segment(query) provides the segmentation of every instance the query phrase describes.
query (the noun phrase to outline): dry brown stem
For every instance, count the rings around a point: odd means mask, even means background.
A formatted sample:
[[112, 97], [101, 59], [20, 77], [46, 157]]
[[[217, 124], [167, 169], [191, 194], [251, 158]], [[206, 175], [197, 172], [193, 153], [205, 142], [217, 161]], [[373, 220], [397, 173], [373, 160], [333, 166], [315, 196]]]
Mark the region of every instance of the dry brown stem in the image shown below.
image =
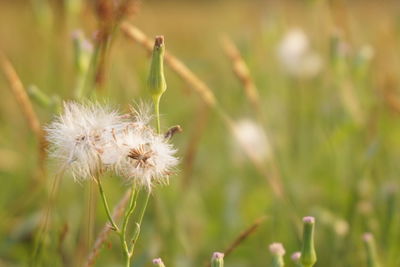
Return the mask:
[[[224, 251], [224, 257], [226, 257], [230, 254], [241, 244], [252, 234], [256, 231], [261, 224], [266, 220], [266, 216], [264, 216], [257, 219], [247, 228], [236, 237], [233, 241]], [[211, 263], [208, 262], [206, 265], [207, 267], [211, 266]]]
[[44, 163], [46, 156], [46, 151], [47, 143], [44, 136], [44, 133], [41, 127], [40, 122], [31, 102], [24, 87], [22, 82], [12, 64], [4, 54], [0, 50], [0, 66], [2, 70], [4, 75], [8, 82], [10, 86], [11, 91], [15, 98], [29, 126], [36, 136], [39, 143], [39, 176], [45, 176], [45, 171]]
[[10, 86], [10, 88], [27, 122], [32, 131], [35, 133], [39, 140], [41, 139], [43, 135], [39, 120], [34, 110], [31, 102], [22, 83], [13, 66], [4, 54], [0, 50], [0, 62], [2, 70]]
[[224, 51], [226, 55], [231, 61], [233, 71], [236, 76], [242, 84], [245, 94], [249, 101], [251, 105], [254, 109], [256, 114], [260, 115], [261, 113], [260, 97], [259, 96], [258, 91], [252, 78], [248, 67], [246, 63], [243, 59], [238, 49], [232, 40], [227, 36], [223, 36], [221, 39], [221, 44]]

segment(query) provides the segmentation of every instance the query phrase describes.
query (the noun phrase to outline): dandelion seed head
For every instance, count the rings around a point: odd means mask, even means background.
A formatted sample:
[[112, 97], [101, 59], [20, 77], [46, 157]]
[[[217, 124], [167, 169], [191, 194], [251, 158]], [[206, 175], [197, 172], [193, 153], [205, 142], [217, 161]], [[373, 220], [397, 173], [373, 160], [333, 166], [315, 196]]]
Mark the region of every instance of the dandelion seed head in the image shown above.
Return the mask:
[[[271, 150], [270, 144], [266, 134], [262, 127], [257, 123], [252, 120], [248, 119], [242, 119], [237, 121], [234, 127], [235, 141], [240, 143], [240, 146], [248, 151], [256, 160], [260, 161], [264, 160], [270, 156]], [[234, 147], [237, 155], [241, 155], [242, 153], [240, 149], [237, 149], [237, 144], [232, 147]]]
[[98, 172], [102, 166], [101, 158], [107, 150], [112, 129], [117, 129], [125, 124], [121, 119], [117, 112], [112, 110], [109, 106], [101, 106], [98, 104], [80, 104], [73, 102], [65, 102], [63, 108], [63, 113], [55, 118], [53, 122], [46, 128], [47, 135], [47, 139], [51, 145], [51, 155], [59, 160], [61, 164], [69, 169], [75, 179], [80, 180], [88, 179]]
[[315, 52], [311, 48], [310, 42], [308, 36], [304, 32], [304, 31], [298, 28], [295, 28], [289, 31], [288, 31], [281, 41], [278, 47], [278, 58], [282, 66], [286, 72], [290, 75], [297, 77], [307, 78], [311, 78], [317, 75], [320, 71], [322, 67], [322, 60], [320, 56]]
[[163, 136], [157, 134], [149, 127], [140, 128], [132, 127], [128, 127], [123, 136], [120, 136], [119, 145], [121, 153], [120, 159], [116, 167], [117, 172], [128, 180], [142, 187], [146, 187], [150, 189], [154, 183], [167, 184], [169, 174], [173, 168], [177, 165], [178, 161], [174, 155], [176, 151]]
[[147, 128], [153, 117], [152, 114], [152, 106], [142, 102], [139, 103], [134, 105], [135, 106], [130, 106], [130, 110], [131, 116], [132, 119], [135, 124], [136, 128], [143, 129], [143, 128]]
[[134, 183], [141, 187], [151, 188], [153, 184], [167, 184], [169, 174], [179, 161], [174, 155], [176, 151], [164, 136], [156, 133], [149, 125], [151, 116], [149, 107], [143, 104], [126, 116], [119, 113], [108, 106], [102, 106], [98, 104], [80, 104], [73, 102], [65, 102], [63, 112], [47, 128], [47, 138], [51, 146], [52, 156], [60, 160], [63, 166], [71, 171], [73, 177], [77, 180], [91, 179], [101, 171], [112, 170], [129, 182]]

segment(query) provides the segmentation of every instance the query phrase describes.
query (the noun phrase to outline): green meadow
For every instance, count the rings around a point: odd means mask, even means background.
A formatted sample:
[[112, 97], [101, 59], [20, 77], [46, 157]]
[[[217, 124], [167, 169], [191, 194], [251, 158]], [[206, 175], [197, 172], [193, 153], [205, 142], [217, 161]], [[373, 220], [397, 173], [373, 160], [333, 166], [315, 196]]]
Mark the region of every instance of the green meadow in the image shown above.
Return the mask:
[[[167, 141], [177, 150], [178, 165], [168, 172], [170, 182], [152, 186], [130, 266], [152, 266], [152, 259], [161, 258], [167, 267], [208, 266], [214, 252], [225, 253], [224, 264], [230, 267], [282, 266], [282, 256], [286, 266], [347, 267], [400, 266], [400, 209], [398, 196], [400, 181], [400, 3], [391, 0], [375, 1], [316, 0], [289, 1], [227, 0], [212, 1], [108, 0], [14, 0], [0, 3], [0, 266], [125, 266], [119, 238], [107, 225], [108, 217], [95, 179], [74, 180], [69, 170], [72, 159], [62, 166], [52, 155], [46, 128], [63, 110], [63, 101], [94, 102], [110, 106], [124, 114], [141, 103], [153, 104], [148, 81], [155, 36], [163, 35], [165, 40], [164, 73], [167, 88], [160, 101], [160, 134], [177, 125], [182, 128]], [[119, 226], [122, 222], [132, 181], [112, 171], [105, 171], [100, 177], [110, 210]], [[293, 253], [304, 250], [303, 220], [307, 215], [315, 218], [313, 242], [317, 259], [315, 264], [296, 263], [290, 258]], [[137, 187], [137, 205], [127, 226], [128, 236], [133, 236], [149, 189]], [[269, 245], [280, 242], [287, 253], [278, 256]], [[150, 126], [156, 128], [157, 114], [153, 116]]]

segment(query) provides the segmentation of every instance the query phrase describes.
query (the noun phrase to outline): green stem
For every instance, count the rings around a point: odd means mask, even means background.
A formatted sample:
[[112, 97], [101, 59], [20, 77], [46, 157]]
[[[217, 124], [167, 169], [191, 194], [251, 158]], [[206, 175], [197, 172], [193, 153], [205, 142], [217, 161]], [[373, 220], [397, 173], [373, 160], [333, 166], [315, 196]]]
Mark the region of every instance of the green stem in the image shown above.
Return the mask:
[[150, 191], [148, 191], [143, 205], [141, 210], [139, 214], [139, 218], [137, 222], [136, 221], [136, 226], [135, 231], [132, 238], [131, 243], [132, 243], [130, 251], [131, 257], [133, 254], [135, 245], [140, 233], [142, 220], [143, 220], [144, 214], [147, 207], [148, 202], [150, 197]]
[[153, 100], [155, 113], [156, 117], [157, 125], [157, 133], [160, 134], [161, 130], [160, 124], [160, 120], [159, 107], [161, 95], [156, 95], [158, 96], [153, 96]]
[[134, 185], [132, 185], [131, 194], [131, 195], [128, 208], [125, 213], [122, 225], [122, 230], [120, 236], [121, 247], [123, 248], [126, 261], [126, 266], [130, 267], [130, 262], [132, 254], [131, 254], [126, 241], [126, 231], [130, 216], [131, 216], [136, 206], [137, 196], [138, 196], [138, 192], [136, 192]]
[[97, 183], [99, 188], [99, 190], [104, 207], [109, 221], [111, 223], [113, 230], [117, 232], [118, 233], [120, 233], [120, 231], [118, 227], [114, 221], [111, 215], [109, 208], [108, 202], [105, 195], [101, 182], [101, 179], [97, 178], [96, 179]]

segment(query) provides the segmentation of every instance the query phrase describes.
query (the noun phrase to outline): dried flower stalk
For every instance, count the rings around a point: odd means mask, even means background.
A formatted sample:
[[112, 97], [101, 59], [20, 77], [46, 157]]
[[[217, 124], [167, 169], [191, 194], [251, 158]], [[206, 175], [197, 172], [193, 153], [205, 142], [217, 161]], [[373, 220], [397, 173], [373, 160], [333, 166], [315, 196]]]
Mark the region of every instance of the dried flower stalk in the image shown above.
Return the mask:
[[221, 39], [221, 44], [224, 51], [227, 57], [231, 60], [233, 72], [237, 77], [242, 84], [246, 95], [251, 105], [255, 110], [255, 114], [261, 114], [260, 96], [253, 80], [250, 74], [250, 72], [246, 63], [243, 59], [238, 49], [235, 45], [233, 41], [227, 36], [223, 36]]

